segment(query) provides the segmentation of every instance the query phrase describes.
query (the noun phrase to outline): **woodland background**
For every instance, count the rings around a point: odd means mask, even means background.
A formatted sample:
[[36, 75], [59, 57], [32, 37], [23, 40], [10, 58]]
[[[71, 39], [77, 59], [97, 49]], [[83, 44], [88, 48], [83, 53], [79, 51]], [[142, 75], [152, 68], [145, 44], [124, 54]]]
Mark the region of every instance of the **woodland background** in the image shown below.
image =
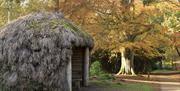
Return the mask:
[[[121, 74], [130, 74], [145, 73], [150, 71], [159, 69], [178, 70], [180, 69], [178, 63], [180, 60], [180, 1], [178, 0], [0, 0], [0, 25], [1, 27], [5, 25], [18, 18], [33, 12], [40, 12], [44, 11], [55, 12], [60, 12], [68, 19], [72, 21], [77, 25], [83, 30], [87, 32], [93, 36], [95, 42], [95, 46], [92, 52], [92, 64], [95, 63], [93, 67], [100, 66], [106, 72]], [[95, 67], [94, 70], [91, 70], [91, 74], [99, 72]], [[124, 64], [122, 60], [128, 62]], [[124, 56], [121, 55], [124, 54]]]

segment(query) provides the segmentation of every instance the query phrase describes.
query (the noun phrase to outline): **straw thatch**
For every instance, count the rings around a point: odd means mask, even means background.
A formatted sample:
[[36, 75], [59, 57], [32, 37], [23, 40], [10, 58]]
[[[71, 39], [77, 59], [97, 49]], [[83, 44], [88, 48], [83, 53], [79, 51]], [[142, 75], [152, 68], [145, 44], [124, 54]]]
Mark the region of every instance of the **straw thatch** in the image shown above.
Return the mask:
[[71, 23], [67, 20], [59, 13], [49, 13], [34, 13], [18, 19], [14, 21], [0, 29], [0, 83], [1, 85], [26, 91], [25, 89], [31, 89], [36, 90], [42, 87], [44, 88], [43, 90], [52, 88], [52, 89], [56, 88], [60, 91], [67, 91], [68, 89], [66, 71], [66, 66], [68, 61], [69, 61], [72, 54], [72, 47], [86, 47], [93, 48], [93, 40], [88, 34], [84, 32], [79, 30], [75, 25]]

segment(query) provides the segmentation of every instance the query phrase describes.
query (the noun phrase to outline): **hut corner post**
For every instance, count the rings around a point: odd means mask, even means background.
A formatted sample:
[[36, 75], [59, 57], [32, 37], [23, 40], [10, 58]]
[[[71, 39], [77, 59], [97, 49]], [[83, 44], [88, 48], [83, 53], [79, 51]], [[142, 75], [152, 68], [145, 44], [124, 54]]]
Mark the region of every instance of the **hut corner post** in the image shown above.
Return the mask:
[[89, 48], [85, 48], [85, 50], [84, 54], [85, 52], [84, 57], [84, 66], [83, 79], [83, 86], [88, 86], [89, 84], [88, 85], [89, 79], [89, 57], [90, 55]]
[[72, 58], [70, 58], [70, 59], [67, 66], [67, 79], [68, 83], [69, 91], [72, 91]]

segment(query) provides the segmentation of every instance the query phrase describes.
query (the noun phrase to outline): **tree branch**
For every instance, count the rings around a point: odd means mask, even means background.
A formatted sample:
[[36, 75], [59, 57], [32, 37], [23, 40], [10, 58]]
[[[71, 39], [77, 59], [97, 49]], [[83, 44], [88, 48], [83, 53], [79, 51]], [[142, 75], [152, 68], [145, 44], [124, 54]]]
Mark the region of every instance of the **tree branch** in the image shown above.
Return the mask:
[[177, 47], [176, 45], [175, 48], [179, 56], [180, 56], [180, 52], [178, 48]]

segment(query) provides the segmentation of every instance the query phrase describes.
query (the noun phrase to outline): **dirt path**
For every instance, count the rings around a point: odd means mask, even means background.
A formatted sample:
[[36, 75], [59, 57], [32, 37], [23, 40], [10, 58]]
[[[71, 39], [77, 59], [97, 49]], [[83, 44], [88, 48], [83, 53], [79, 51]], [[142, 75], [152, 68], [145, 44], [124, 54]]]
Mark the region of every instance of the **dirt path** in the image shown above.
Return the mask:
[[153, 81], [149, 81], [139, 80], [127, 79], [123, 79], [123, 81], [133, 82], [146, 83], [153, 84], [166, 85], [172, 85], [179, 86], [180, 88], [180, 82], [165, 82]]
[[127, 79], [123, 79], [123, 80], [129, 82], [133, 82], [144, 83], [155, 84], [153, 85], [157, 87], [155, 88], [159, 90], [157, 91], [180, 91], [180, 82], [163, 82], [155, 81], [151, 81], [137, 80]]
[[154, 75], [150, 75], [150, 77], [149, 79], [147, 75], [135, 76], [119, 76], [118, 78], [123, 81], [132, 82], [145, 83], [154, 84], [154, 88], [155, 86], [158, 90], [159, 91], [180, 91], [180, 74], [165, 74], [167, 75], [161, 74], [156, 75], [158, 74]]
[[180, 84], [179, 86], [175, 85], [160, 85], [159, 89], [160, 87], [160, 91], [180, 91]]
[[166, 82], [180, 82], [180, 74], [169, 74], [163, 75], [159, 74], [161, 75], [150, 75], [150, 77], [149, 79], [147, 75], [146, 75], [130, 76], [132, 75], [128, 76], [124, 75], [117, 76], [117, 78], [121, 80], [122, 79], [129, 79], [138, 80], [151, 81]]

